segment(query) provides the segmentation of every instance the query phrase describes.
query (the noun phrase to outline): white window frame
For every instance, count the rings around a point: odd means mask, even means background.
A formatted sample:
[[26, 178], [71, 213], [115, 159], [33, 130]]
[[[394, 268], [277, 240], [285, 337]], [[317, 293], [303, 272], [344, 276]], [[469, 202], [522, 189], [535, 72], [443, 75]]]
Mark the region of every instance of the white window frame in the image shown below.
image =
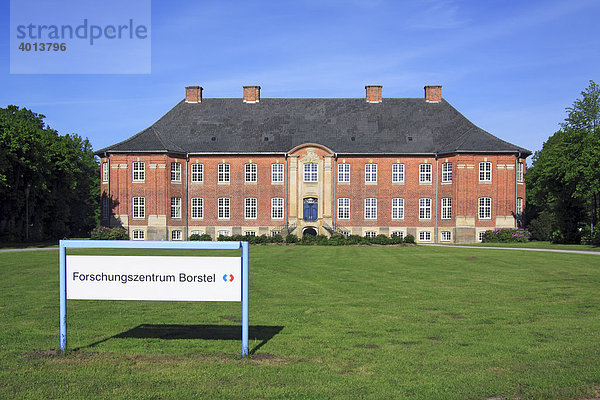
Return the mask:
[[403, 220], [404, 218], [404, 198], [392, 198], [392, 219], [395, 220]]
[[442, 163], [442, 183], [452, 183], [452, 176], [453, 172], [452, 170], [453, 168], [452, 163], [447, 162], [449, 163]]
[[419, 183], [422, 184], [431, 184], [432, 182], [432, 164], [430, 163], [424, 163], [419, 165]]
[[244, 232], [245, 236], [256, 236], [256, 232], [254, 231], [246, 231]]
[[349, 183], [350, 181], [350, 164], [348, 163], [341, 163], [339, 164], [338, 165], [338, 183]]
[[306, 182], [318, 182], [318, 164], [316, 163], [305, 163], [303, 169], [303, 181]]
[[229, 237], [230, 235], [230, 231], [228, 230], [219, 230], [217, 233], [217, 239], [219, 235], [220, 236], [224, 236]]
[[519, 183], [523, 183], [524, 181], [524, 167], [523, 163], [519, 162], [517, 164], [517, 171], [516, 169], [517, 177], [517, 182]]
[[191, 230], [190, 232], [190, 236], [196, 234], [201, 236], [202, 234], [203, 236], [203, 231], [201, 230]]
[[365, 198], [364, 203], [364, 219], [369, 220], [376, 220], [377, 218], [377, 198]]
[[132, 229], [132, 240], [145, 240], [145, 231], [143, 230], [134, 229], [133, 231]]
[[171, 197], [171, 219], [181, 219], [181, 198], [179, 197]]
[[219, 220], [229, 220], [230, 218], [230, 198], [224, 197], [220, 198], [218, 198], [218, 211], [217, 215]]
[[194, 183], [198, 183], [203, 182], [203, 172], [204, 168], [202, 163], [192, 163], [191, 166], [191, 182]]
[[393, 164], [392, 165], [392, 183], [404, 183], [405, 179], [405, 165], [401, 163], [395, 163]]
[[479, 231], [477, 235], [477, 240], [478, 242], [482, 242], [486, 231]]
[[419, 241], [424, 242], [430, 242], [431, 240], [431, 232], [429, 231], [419, 231]]
[[230, 164], [226, 163], [221, 163], [219, 164], [218, 165], [218, 183], [229, 183], [230, 181]]
[[144, 182], [145, 180], [145, 163], [140, 161], [136, 161], [132, 162], [132, 181], [135, 182]]
[[441, 219], [444, 220], [448, 220], [452, 219], [452, 198], [442, 198], [441, 201]]
[[375, 163], [369, 163], [365, 164], [365, 183], [377, 183], [377, 164]]
[[245, 183], [257, 183], [257, 164], [253, 163], [249, 163], [245, 164]]
[[180, 230], [172, 230], [171, 233], [171, 240], [174, 241], [181, 241], [182, 239], [182, 231]]
[[283, 183], [284, 181], [284, 164], [280, 163], [274, 163], [271, 165], [272, 177], [272, 183]]
[[143, 197], [139, 197], [135, 196], [137, 197], [132, 197], [132, 218], [135, 219], [144, 219], [145, 217], [145, 198]]
[[171, 165], [171, 182], [181, 182], [181, 163], [177, 162], [172, 162]]
[[419, 219], [422, 220], [431, 220], [431, 198], [420, 198], [419, 201]]
[[271, 201], [271, 219], [277, 220], [281, 220], [284, 219], [284, 199], [282, 198], [272, 198]]
[[480, 162], [479, 165], [479, 182], [492, 182], [492, 163], [490, 162], [484, 161], [486, 162]]
[[244, 217], [246, 220], [250, 219], [255, 220], [253, 219], [257, 219], [257, 198], [245, 198], [244, 201]]
[[338, 198], [337, 211], [337, 216], [339, 220], [349, 220], [350, 218], [350, 198]]
[[492, 210], [492, 199], [489, 197], [482, 197], [478, 199], [478, 214], [479, 220], [491, 220]]
[[273, 237], [277, 235], [280, 235], [281, 233], [281, 231], [279, 230], [273, 230], [270, 232], [270, 236]]
[[452, 240], [451, 237], [451, 231], [441, 231], [441, 236], [440, 241], [446, 242], [450, 242]]
[[107, 183], [109, 180], [109, 164], [108, 162], [104, 162], [102, 165], [102, 181], [103, 183]]
[[191, 218], [194, 219], [203, 219], [203, 198], [191, 198]]
[[517, 197], [516, 202], [516, 215], [518, 216], [522, 215], [523, 211], [523, 198], [521, 197]]
[[373, 238], [377, 236], [377, 232], [375, 231], [366, 231], [365, 233], [365, 237]]
[[404, 239], [404, 231], [395, 231], [391, 232], [391, 237], [395, 236], [399, 236], [402, 239]]

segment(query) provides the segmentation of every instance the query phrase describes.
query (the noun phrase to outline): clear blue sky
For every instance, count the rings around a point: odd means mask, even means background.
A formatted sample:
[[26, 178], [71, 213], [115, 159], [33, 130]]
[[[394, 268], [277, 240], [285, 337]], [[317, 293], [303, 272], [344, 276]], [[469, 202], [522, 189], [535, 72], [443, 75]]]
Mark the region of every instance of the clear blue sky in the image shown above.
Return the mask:
[[503, 139], [535, 151], [557, 130], [566, 110], [587, 86], [589, 80], [600, 81], [600, 2], [596, 0], [546, 1], [427, 1], [312, 0], [304, 1], [152, 1], [152, 74], [145, 75], [9, 75], [9, 1], [2, 2], [0, 24], [5, 26], [0, 41], [0, 106], [14, 104], [48, 116], [46, 122], [61, 133], [76, 133], [89, 138], [95, 150], [120, 141], [148, 127], [183, 98], [185, 85], [202, 85], [205, 97], [241, 97], [243, 85], [260, 84], [262, 97], [364, 97], [364, 84], [382, 84], [384, 97], [422, 97], [424, 84], [442, 84], [444, 98], [478, 126]]

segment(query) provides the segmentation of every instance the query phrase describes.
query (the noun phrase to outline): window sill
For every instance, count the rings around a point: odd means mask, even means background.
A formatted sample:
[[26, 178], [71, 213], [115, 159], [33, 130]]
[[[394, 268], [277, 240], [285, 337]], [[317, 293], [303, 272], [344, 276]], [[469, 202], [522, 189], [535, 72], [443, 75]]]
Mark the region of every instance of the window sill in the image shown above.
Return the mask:
[[171, 181], [172, 184], [180, 184], [183, 182], [179, 181]]
[[201, 185], [205, 183], [202, 181], [191, 181], [190, 183], [193, 185]]
[[492, 181], [479, 181], [480, 184], [492, 184]]
[[419, 182], [419, 185], [432, 185], [432, 182]]
[[274, 185], [284, 185], [284, 182], [283, 181], [279, 181], [275, 182], [272, 181], [271, 184]]
[[251, 181], [249, 182], [247, 181], [243, 182], [247, 185], [257, 185], [257, 182], [255, 181]]
[[441, 182], [442, 185], [452, 185], [453, 182], [451, 181], [449, 182]]
[[218, 185], [230, 185], [230, 182], [217, 182]]
[[377, 185], [377, 184], [376, 180], [375, 182], [365, 182], [365, 185]]
[[405, 182], [403, 181], [401, 182], [392, 182], [393, 185], [405, 185]]

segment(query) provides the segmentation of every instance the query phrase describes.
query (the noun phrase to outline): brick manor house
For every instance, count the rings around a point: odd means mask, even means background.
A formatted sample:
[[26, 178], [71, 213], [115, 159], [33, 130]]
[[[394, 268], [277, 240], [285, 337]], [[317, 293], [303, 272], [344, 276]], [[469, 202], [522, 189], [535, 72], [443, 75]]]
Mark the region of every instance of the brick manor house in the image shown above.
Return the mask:
[[202, 86], [186, 86], [186, 97], [149, 128], [121, 142], [95, 152], [101, 159], [102, 224], [106, 226], [124, 226], [133, 240], [184, 240], [193, 233], [217, 235], [305, 234], [413, 235], [417, 242], [465, 243], [479, 241], [484, 230], [516, 226], [516, 216], [523, 211], [525, 195], [524, 174], [528, 150], [502, 140], [477, 127], [443, 99], [440, 85], [425, 86], [425, 98], [382, 98], [382, 86], [366, 86], [366, 98], [260, 98], [260, 86], [243, 86], [243, 98], [202, 98]]

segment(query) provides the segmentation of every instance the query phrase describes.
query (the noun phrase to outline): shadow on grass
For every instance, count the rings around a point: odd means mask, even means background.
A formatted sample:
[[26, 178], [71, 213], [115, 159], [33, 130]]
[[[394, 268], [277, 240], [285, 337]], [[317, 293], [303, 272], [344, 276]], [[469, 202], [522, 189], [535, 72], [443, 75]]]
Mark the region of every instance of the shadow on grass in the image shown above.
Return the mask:
[[[141, 324], [129, 330], [76, 349], [94, 347], [111, 339], [132, 338], [150, 338], [170, 340], [177, 339], [229, 340], [241, 340], [241, 326], [237, 325], [185, 325], [163, 324]], [[283, 326], [257, 326], [249, 326], [249, 340], [260, 340], [261, 342], [248, 352], [252, 355], [283, 329]]]

